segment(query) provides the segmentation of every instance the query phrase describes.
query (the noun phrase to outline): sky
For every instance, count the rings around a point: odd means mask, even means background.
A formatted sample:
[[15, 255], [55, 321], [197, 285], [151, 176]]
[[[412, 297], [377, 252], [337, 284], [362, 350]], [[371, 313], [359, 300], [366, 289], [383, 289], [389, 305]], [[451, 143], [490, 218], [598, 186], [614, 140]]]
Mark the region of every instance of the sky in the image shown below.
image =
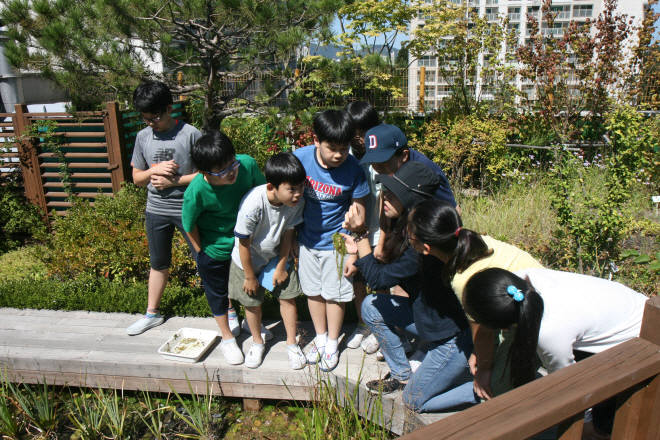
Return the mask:
[[[660, 19], [658, 19], [655, 24], [655, 28], [654, 37], [655, 41], [660, 40]], [[404, 34], [400, 34], [396, 41], [396, 48], [400, 48], [401, 41], [405, 41], [408, 39], [408, 35]], [[335, 34], [340, 33], [340, 28], [338, 19], [335, 19], [332, 25], [332, 29]], [[660, 13], [660, 2], [655, 4], [651, 7], [656, 13]]]
[[[660, 19], [657, 20], [655, 24], [655, 28], [654, 37], [655, 41], [660, 40]], [[655, 12], [660, 13], [660, 3], [655, 3], [652, 8]]]

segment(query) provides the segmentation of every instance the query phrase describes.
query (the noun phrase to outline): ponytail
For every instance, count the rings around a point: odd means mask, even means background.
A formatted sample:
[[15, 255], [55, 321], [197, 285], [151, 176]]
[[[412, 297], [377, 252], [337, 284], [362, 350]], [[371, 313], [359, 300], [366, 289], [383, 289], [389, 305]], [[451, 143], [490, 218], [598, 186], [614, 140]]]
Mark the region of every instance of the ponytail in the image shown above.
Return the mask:
[[479, 234], [471, 230], [463, 228], [461, 218], [453, 207], [447, 203], [434, 199], [430, 199], [417, 204], [410, 216], [410, 226], [411, 230], [421, 242], [428, 244], [448, 256], [448, 262], [443, 266], [442, 280], [448, 286], [455, 274], [466, 269], [474, 262], [493, 253]]
[[517, 387], [534, 379], [536, 367], [535, 360], [540, 328], [544, 307], [543, 299], [529, 282], [503, 269], [491, 268], [479, 272], [470, 278], [465, 287], [463, 297], [464, 310], [477, 322], [493, 329], [508, 329], [515, 325], [515, 334], [508, 356], [508, 362], [511, 368], [511, 379], [513, 386]]

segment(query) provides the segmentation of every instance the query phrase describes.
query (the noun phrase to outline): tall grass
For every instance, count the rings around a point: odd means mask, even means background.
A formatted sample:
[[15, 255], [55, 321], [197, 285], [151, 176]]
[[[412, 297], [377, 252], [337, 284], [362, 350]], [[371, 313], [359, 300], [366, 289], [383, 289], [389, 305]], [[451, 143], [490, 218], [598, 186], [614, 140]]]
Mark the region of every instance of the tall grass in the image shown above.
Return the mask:
[[525, 182], [504, 185], [494, 194], [487, 196], [472, 196], [457, 192], [457, 201], [462, 211], [461, 215], [465, 227], [517, 246], [529, 252], [535, 257], [542, 260], [547, 260], [553, 244], [553, 234], [558, 225], [555, 214], [550, 203], [550, 188], [542, 177], [537, 177]]
[[[360, 386], [362, 379], [362, 366], [355, 384], [351, 385], [347, 378], [343, 384], [339, 384], [336, 375], [321, 373], [317, 365], [315, 387], [311, 399], [310, 410], [302, 413], [302, 426], [305, 440], [321, 440], [332, 439], [347, 440], [388, 439], [393, 438], [390, 431], [391, 425], [385, 415], [381, 395], [373, 396], [364, 391], [360, 393]], [[346, 377], [348, 377], [348, 363], [346, 369]]]

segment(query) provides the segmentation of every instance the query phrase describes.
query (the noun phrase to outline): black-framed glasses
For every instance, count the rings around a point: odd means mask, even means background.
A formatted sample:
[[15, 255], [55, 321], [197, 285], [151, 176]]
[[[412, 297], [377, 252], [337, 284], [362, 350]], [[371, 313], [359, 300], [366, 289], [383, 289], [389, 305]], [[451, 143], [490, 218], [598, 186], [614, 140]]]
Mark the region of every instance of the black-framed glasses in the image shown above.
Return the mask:
[[161, 113], [156, 116], [152, 118], [146, 118], [144, 117], [142, 118], [143, 120], [146, 124], [157, 123], [161, 121], [164, 115], [164, 113]]
[[207, 174], [217, 177], [223, 177], [233, 171], [239, 167], [240, 163], [238, 160], [234, 160], [229, 166], [222, 170], [218, 172], [206, 171]]

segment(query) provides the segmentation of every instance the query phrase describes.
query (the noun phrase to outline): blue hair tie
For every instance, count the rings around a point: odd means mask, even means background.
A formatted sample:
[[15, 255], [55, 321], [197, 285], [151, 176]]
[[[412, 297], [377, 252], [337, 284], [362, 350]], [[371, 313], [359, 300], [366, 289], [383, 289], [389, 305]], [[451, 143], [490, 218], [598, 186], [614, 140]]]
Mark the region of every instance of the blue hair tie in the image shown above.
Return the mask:
[[507, 293], [511, 296], [513, 297], [514, 301], [519, 302], [523, 301], [524, 297], [524, 293], [519, 289], [513, 285], [509, 285], [507, 288]]

